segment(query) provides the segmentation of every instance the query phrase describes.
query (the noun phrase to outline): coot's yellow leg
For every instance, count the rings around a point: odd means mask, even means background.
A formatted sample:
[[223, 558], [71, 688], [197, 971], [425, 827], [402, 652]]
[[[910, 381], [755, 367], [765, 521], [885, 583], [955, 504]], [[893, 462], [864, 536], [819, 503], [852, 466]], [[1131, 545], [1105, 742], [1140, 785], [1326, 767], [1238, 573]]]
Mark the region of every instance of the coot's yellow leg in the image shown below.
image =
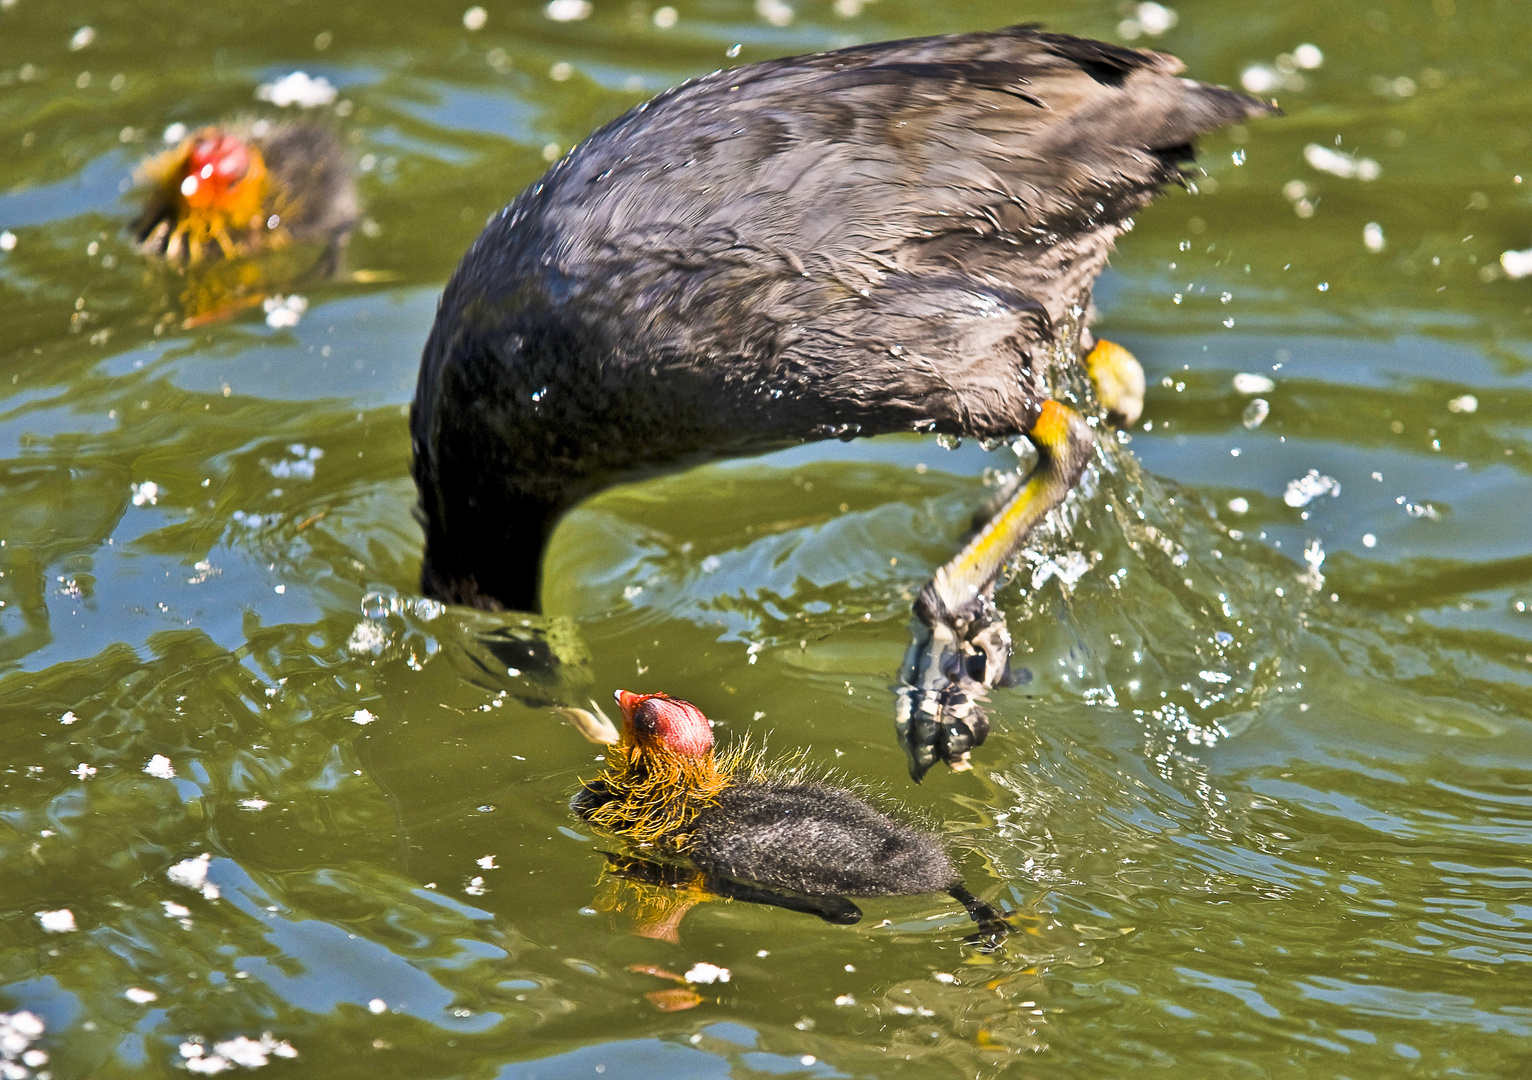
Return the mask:
[[897, 715], [900, 737], [910, 754], [912, 774], [917, 780], [940, 758], [959, 770], [968, 767], [968, 752], [984, 740], [989, 724], [977, 702], [986, 688], [1007, 682], [1011, 640], [1003, 618], [993, 603], [994, 588], [1002, 569], [1045, 515], [1059, 504], [1078, 481], [1090, 459], [1094, 440], [1089, 426], [1077, 412], [1055, 401], [1046, 402], [1028, 436], [1039, 451], [1039, 465], [952, 560], [937, 570], [916, 601], [914, 638], [906, 657]]
[[1143, 368], [1133, 355], [1123, 347], [1107, 340], [1099, 340], [1086, 356], [1085, 365], [1096, 389], [1098, 400], [1108, 411], [1113, 421], [1124, 427], [1132, 427], [1142, 413], [1146, 387]]

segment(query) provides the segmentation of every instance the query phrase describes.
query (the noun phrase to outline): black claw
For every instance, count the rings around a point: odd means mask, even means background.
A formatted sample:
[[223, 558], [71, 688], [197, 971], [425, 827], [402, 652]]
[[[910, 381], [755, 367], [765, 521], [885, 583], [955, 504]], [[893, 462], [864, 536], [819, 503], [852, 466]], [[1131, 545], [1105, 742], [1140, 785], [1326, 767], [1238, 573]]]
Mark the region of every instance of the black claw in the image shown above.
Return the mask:
[[1003, 920], [998, 927], [983, 926], [978, 932], [965, 937], [964, 943], [984, 953], [993, 953], [999, 951], [1003, 948], [1003, 944], [1011, 929]]
[[971, 893], [961, 883], [949, 889], [949, 894], [962, 904], [976, 924], [978, 932], [965, 938], [965, 943], [973, 946], [984, 952], [998, 951], [1013, 928], [999, 909]]
[[1012, 684], [1015, 680], [1009, 665], [1011, 639], [1004, 619], [987, 595], [981, 595], [958, 617], [949, 612], [931, 585], [925, 587], [916, 606], [917, 621], [901, 678], [897, 723], [899, 738], [909, 757], [910, 776], [918, 782], [938, 760], [957, 768], [965, 767], [968, 754], [985, 741], [990, 725], [980, 703], [989, 687]]
[[963, 685], [953, 684], [931, 691], [910, 687], [901, 688], [901, 715], [907, 710], [908, 719], [902, 717], [898, 725], [900, 740], [909, 755], [910, 774], [918, 783], [938, 760], [957, 767], [969, 753], [985, 741], [990, 727], [986, 713], [976, 700], [975, 692], [983, 689], [966, 680]]

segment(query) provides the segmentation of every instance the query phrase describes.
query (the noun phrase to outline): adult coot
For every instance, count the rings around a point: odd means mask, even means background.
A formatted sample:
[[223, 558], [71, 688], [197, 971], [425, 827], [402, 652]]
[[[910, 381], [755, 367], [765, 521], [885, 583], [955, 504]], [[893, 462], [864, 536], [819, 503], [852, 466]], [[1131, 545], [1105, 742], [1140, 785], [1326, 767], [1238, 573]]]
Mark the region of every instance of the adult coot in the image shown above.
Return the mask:
[[1031, 528], [1075, 485], [1093, 450], [1092, 428], [1075, 411], [1050, 399], [1050, 351], [1085, 357], [1105, 409], [1131, 420], [1142, 404], [1142, 371], [1126, 350], [1092, 341], [1084, 326], [1093, 284], [1116, 237], [1164, 183], [1181, 180], [1196, 135], [1275, 109], [1243, 94], [1182, 79], [1176, 58], [1017, 26], [1006, 30], [889, 42], [742, 66], [688, 82], [628, 112], [586, 140], [489, 222], [449, 282], [426, 346], [410, 422], [425, 538], [423, 591], [445, 600], [488, 608], [537, 609], [542, 551], [557, 517], [576, 500], [617, 480], [659, 468], [816, 439], [919, 430], [989, 438], [1027, 434], [1041, 451], [1038, 470], [999, 501], [989, 522], [919, 593], [916, 638], [906, 663], [899, 721], [917, 778], [938, 758], [961, 765], [988, 728], [974, 698], [1007, 678], [1010, 638], [992, 600], [997, 575]]
[[662, 859], [681, 859], [700, 872], [700, 881], [685, 882], [728, 897], [813, 912], [834, 923], [858, 922], [862, 913], [846, 896], [890, 896], [945, 892], [961, 902], [978, 924], [983, 943], [996, 945], [1010, 929], [1000, 912], [966, 890], [942, 844], [935, 836], [891, 819], [845, 788], [805, 779], [790, 769], [765, 767], [743, 748], [715, 756], [711, 722], [696, 706], [661, 693], [616, 692], [623, 719], [619, 742], [611, 748], [605, 772], [578, 792], [573, 807], [582, 817]]

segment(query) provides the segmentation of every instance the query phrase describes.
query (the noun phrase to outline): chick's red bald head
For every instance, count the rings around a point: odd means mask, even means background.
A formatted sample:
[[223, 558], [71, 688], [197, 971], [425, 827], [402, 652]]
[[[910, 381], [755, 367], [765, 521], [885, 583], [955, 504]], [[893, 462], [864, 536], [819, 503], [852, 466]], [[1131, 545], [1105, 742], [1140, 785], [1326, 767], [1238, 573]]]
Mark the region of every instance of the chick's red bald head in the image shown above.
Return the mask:
[[640, 746], [657, 743], [673, 752], [690, 757], [703, 757], [713, 749], [712, 722], [694, 705], [663, 693], [639, 694], [619, 689], [614, 696], [623, 713], [625, 726]]
[[228, 200], [232, 192], [251, 170], [251, 148], [241, 137], [216, 129], [208, 129], [199, 136], [188, 153], [186, 172], [179, 188], [188, 205], [197, 208], [207, 208]]

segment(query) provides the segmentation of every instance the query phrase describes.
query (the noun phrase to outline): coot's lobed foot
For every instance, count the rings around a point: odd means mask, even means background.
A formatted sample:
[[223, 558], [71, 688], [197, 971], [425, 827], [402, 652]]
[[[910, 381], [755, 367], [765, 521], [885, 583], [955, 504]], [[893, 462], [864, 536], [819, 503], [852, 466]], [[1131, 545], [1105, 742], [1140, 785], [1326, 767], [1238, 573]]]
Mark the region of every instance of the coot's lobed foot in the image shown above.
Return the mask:
[[896, 712], [896, 730], [908, 756], [911, 775], [918, 782], [938, 760], [958, 770], [967, 769], [970, 752], [984, 742], [989, 730], [988, 718], [980, 704], [989, 688], [1011, 686], [1015, 681], [1009, 666], [1011, 642], [1005, 619], [986, 596], [974, 605], [975, 613], [971, 620], [953, 616], [924, 594], [916, 609], [917, 618], [901, 675]]

